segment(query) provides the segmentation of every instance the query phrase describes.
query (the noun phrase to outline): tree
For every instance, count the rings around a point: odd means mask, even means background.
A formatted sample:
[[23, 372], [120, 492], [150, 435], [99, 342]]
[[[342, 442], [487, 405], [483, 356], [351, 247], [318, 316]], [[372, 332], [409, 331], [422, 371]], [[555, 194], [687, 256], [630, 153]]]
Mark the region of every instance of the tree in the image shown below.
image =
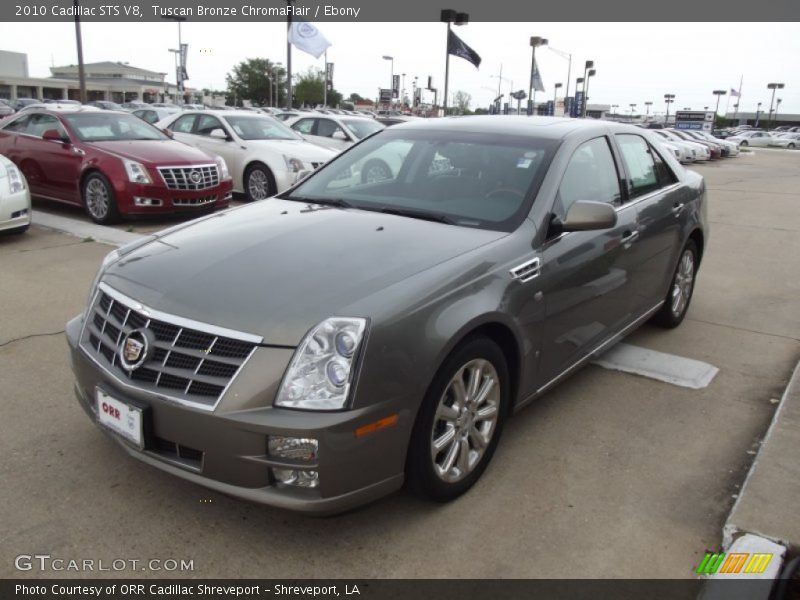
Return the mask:
[[[299, 75], [294, 88], [295, 99], [297, 103], [314, 106], [323, 103], [325, 96], [324, 90], [325, 80], [323, 72], [312, 67], [308, 69], [305, 73]], [[335, 90], [335, 89], [327, 92], [327, 105], [332, 106], [339, 105], [343, 99], [343, 95]]]
[[454, 106], [457, 108], [458, 114], [464, 114], [469, 112], [469, 106], [471, 102], [471, 95], [464, 91], [460, 90], [454, 94]]
[[366, 99], [361, 96], [357, 93], [351, 93], [349, 97], [350, 102], [354, 104], [364, 102]]
[[286, 101], [286, 70], [268, 59], [260, 58], [246, 60], [237, 64], [226, 77], [228, 98], [237, 106], [242, 106], [243, 100], [248, 100], [257, 105], [266, 106], [272, 106], [275, 90], [272, 89], [273, 85], [277, 86], [278, 106], [283, 106]]

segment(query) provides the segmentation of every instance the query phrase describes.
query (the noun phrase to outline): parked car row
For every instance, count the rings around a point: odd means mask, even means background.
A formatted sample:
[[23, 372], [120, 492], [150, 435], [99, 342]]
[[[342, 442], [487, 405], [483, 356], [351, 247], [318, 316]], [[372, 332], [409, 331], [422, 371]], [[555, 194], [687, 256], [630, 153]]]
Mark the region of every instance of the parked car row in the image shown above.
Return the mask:
[[667, 147], [676, 159], [685, 164], [700, 161], [737, 156], [739, 152], [739, 147], [737, 143], [717, 138], [705, 131], [674, 129], [654, 129], [651, 130], [663, 146]]

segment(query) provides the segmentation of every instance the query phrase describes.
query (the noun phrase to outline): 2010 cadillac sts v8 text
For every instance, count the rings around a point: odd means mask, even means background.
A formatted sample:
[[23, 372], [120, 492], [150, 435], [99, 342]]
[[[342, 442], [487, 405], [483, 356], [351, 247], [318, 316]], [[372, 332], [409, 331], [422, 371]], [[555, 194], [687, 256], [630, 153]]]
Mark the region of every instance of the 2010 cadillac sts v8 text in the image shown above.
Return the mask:
[[[627, 125], [566, 119], [492, 116], [427, 120], [396, 126], [366, 138], [279, 196], [169, 229], [111, 253], [100, 269], [85, 312], [66, 325], [77, 396], [85, 411], [132, 456], [183, 478], [235, 496], [300, 511], [331, 514], [372, 500], [408, 484], [417, 492], [440, 501], [454, 498], [474, 484], [490, 462], [507, 418], [647, 319], [672, 328], [684, 320], [707, 239], [705, 181], [685, 169], [646, 131]], [[367, 163], [386, 155], [401, 156], [397, 170], [367, 181], [357, 175]]]

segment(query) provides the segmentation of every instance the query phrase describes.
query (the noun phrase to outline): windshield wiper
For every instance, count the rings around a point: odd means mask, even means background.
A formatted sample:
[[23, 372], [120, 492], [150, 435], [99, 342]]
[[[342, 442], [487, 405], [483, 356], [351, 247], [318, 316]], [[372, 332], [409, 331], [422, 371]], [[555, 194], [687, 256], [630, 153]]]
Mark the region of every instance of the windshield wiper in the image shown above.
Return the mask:
[[391, 207], [383, 207], [378, 210], [383, 213], [430, 221], [443, 223], [451, 225], [455, 225], [458, 223], [455, 220], [445, 215], [437, 213], [431, 213], [412, 209]]
[[309, 203], [342, 208], [355, 208], [355, 206], [346, 200], [339, 198], [319, 198], [291, 195], [293, 196], [285, 196], [280, 199], [282, 199]]

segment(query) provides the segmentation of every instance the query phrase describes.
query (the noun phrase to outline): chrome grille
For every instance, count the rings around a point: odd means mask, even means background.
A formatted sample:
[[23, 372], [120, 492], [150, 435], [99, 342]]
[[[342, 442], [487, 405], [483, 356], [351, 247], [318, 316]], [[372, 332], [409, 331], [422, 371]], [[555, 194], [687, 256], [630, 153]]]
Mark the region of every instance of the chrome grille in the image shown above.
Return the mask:
[[[242, 339], [234, 337], [238, 332], [224, 330], [228, 335], [220, 335], [220, 328], [192, 322], [196, 327], [186, 327], [186, 320], [149, 310], [102, 283], [88, 314], [80, 342], [82, 348], [99, 364], [126, 384], [189, 404], [208, 409], [214, 407], [230, 383], [258, 345], [260, 338], [246, 334], [240, 334]], [[148, 329], [155, 339], [154, 348], [150, 357], [138, 368], [129, 371], [121, 367], [119, 353], [125, 335], [136, 329]]]
[[196, 190], [207, 189], [219, 185], [219, 174], [217, 166], [215, 165], [201, 165], [182, 167], [159, 167], [158, 169], [165, 183], [169, 189], [178, 190]]

